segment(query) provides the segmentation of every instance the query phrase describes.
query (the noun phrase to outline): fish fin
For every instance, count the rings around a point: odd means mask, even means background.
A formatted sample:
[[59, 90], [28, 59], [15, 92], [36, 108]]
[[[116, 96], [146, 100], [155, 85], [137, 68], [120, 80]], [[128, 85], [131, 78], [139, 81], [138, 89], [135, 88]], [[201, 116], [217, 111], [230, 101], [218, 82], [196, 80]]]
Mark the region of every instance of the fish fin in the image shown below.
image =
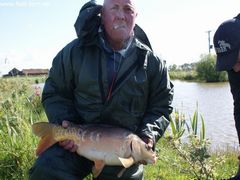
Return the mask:
[[36, 151], [36, 155], [38, 156], [47, 149], [58, 141], [54, 140], [52, 130], [54, 125], [46, 122], [40, 122], [32, 125], [32, 127], [33, 133], [39, 137], [41, 137], [41, 139], [39, 143]]
[[57, 142], [57, 141], [52, 138], [52, 136], [48, 135], [43, 137], [42, 137], [40, 141], [36, 150], [36, 155], [38, 156], [51, 146]]
[[54, 125], [50, 123], [46, 122], [40, 122], [32, 124], [32, 129], [33, 133], [39, 137], [42, 137], [47, 135], [48, 134], [52, 134], [52, 130]]
[[99, 176], [103, 169], [105, 165], [104, 161], [100, 160], [96, 160], [95, 162], [94, 160], [94, 165], [92, 169], [93, 177], [95, 178]]
[[125, 158], [118, 157], [120, 158], [119, 159], [122, 164], [125, 168], [127, 168], [134, 164], [134, 160], [133, 157]]

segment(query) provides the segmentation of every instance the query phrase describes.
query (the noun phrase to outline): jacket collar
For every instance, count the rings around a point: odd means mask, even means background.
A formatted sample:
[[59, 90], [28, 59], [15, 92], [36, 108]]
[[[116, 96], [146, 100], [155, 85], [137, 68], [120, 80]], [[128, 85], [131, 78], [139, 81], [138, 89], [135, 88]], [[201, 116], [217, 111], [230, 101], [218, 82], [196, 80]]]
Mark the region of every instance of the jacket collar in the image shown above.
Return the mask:
[[106, 38], [103, 28], [100, 27], [98, 32], [100, 44], [103, 49], [108, 53], [112, 54], [115, 53], [119, 53], [124, 59], [131, 51], [133, 47], [133, 42], [134, 36], [130, 37], [128, 41], [125, 43], [124, 48], [118, 51], [113, 50], [110, 46], [108, 42], [107, 43]]

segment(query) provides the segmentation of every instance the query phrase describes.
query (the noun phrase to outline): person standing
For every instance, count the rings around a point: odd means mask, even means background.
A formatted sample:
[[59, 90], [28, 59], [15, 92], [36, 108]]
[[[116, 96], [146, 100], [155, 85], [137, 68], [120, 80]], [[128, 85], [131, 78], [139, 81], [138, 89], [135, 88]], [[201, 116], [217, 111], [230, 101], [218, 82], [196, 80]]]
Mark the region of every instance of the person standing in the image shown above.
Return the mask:
[[[98, 5], [93, 1], [88, 2], [81, 9], [75, 27], [78, 37], [62, 49], [53, 60], [53, 64], [43, 90], [42, 100], [49, 122], [61, 125], [67, 127], [69, 123], [82, 124], [105, 124], [125, 128], [138, 135], [146, 144], [146, 148], [153, 148], [158, 141], [163, 135], [169, 124], [171, 111], [172, 113], [173, 86], [169, 78], [166, 62], [157, 57], [153, 52], [147, 37], [143, 30], [134, 23], [137, 16], [137, 11], [136, 6], [137, 0], [104, 0], [103, 6]], [[66, 140], [51, 147], [40, 155], [33, 166], [30, 170], [30, 179], [35, 180], [52, 179], [69, 180], [82, 179], [90, 174], [93, 162], [76, 154], [76, 146], [73, 141]], [[144, 178], [143, 173], [143, 166], [140, 161], [140, 164], [135, 164], [128, 168], [123, 174], [121, 178], [117, 178], [117, 174], [123, 168], [116, 166], [106, 166], [96, 180], [125, 180], [129, 179], [140, 180]]]
[[[214, 35], [213, 42], [214, 40], [214, 47], [217, 55], [216, 68], [217, 71], [227, 71], [232, 95], [233, 96], [234, 104], [234, 113], [235, 125], [237, 132], [239, 142], [240, 144], [240, 14], [237, 15], [237, 16], [229, 20], [224, 21], [218, 28]], [[240, 162], [239, 163], [238, 171], [235, 177], [230, 178], [230, 179], [235, 180], [239, 180], [240, 178]], [[240, 156], [238, 157], [239, 161], [240, 161]]]

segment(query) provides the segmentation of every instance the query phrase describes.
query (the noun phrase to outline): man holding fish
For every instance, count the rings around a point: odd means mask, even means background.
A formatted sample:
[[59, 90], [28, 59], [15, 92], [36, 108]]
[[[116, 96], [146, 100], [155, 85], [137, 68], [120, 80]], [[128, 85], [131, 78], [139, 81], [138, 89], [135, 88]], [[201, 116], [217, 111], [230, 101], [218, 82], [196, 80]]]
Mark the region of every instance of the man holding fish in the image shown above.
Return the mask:
[[99, 180], [130, 179], [139, 180], [143, 179], [143, 164], [152, 164], [156, 162], [156, 154], [153, 147], [163, 135], [169, 123], [170, 115], [172, 111], [173, 86], [169, 78], [166, 63], [155, 55], [151, 50], [151, 46], [145, 33], [135, 22], [137, 15], [136, 4], [138, 0], [104, 0], [103, 6], [97, 5], [93, 1], [86, 3], [81, 9], [75, 27], [78, 38], [70, 43], [61, 50], [54, 59], [51, 70], [43, 91], [42, 100], [48, 119], [50, 123], [37, 123], [33, 125], [33, 132], [41, 138], [37, 151], [38, 158], [30, 171], [30, 179], [34, 180], [41, 179], [60, 179], [65, 180], [82, 179], [92, 173], [94, 178]]

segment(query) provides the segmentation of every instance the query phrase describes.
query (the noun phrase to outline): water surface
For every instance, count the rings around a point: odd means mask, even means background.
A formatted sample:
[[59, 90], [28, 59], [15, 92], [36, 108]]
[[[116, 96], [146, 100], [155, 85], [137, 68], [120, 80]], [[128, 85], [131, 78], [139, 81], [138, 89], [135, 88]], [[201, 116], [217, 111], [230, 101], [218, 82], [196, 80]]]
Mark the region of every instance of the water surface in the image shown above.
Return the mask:
[[198, 110], [202, 115], [205, 121], [206, 130], [206, 134], [208, 138], [212, 141], [212, 146], [217, 147], [225, 146], [236, 147], [238, 143], [237, 134], [235, 128], [235, 124], [233, 114], [233, 102], [232, 95], [230, 91], [229, 83], [205, 83], [187, 82], [175, 80], [173, 83], [175, 86], [175, 93], [173, 103], [174, 108], [178, 109], [179, 111], [184, 113], [188, 117], [192, 116], [198, 105]]

